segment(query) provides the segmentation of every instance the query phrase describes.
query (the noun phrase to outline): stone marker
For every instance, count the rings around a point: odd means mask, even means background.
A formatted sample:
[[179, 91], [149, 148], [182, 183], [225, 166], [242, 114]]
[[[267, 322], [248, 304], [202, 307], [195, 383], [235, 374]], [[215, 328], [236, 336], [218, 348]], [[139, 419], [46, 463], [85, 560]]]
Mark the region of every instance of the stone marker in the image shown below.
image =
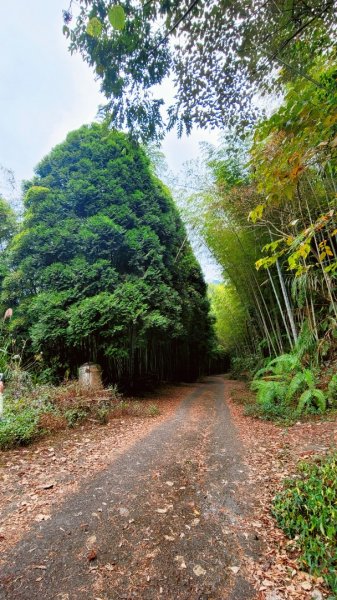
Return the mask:
[[98, 388], [102, 388], [102, 383], [101, 368], [98, 364], [88, 362], [82, 365], [79, 369], [79, 384], [84, 387]]

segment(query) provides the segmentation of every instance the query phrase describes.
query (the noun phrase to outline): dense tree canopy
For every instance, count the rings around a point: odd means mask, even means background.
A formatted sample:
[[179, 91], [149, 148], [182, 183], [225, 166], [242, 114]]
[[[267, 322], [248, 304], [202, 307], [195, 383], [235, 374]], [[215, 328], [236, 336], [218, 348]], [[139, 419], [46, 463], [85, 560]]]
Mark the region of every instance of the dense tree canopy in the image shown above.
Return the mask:
[[3, 296], [8, 305], [15, 309], [12, 326], [18, 335], [31, 339], [31, 351], [43, 353], [45, 365], [61, 374], [88, 360], [100, 361], [110, 379], [129, 382], [150, 375], [158, 378], [193, 377], [202, 369], [212, 343], [212, 330], [205, 284], [199, 267], [190, 248], [183, 225], [167, 190], [153, 174], [147, 157], [138, 145], [124, 134], [109, 131], [103, 126], [95, 124], [70, 133], [64, 143], [58, 146], [38, 165], [34, 179], [26, 184], [25, 213], [21, 229], [11, 244], [11, 271], [4, 281]]
[[3, 250], [11, 238], [16, 228], [16, 217], [14, 212], [6, 200], [0, 197], [0, 251]]
[[14, 212], [8, 203], [0, 195], [0, 287], [4, 277], [7, 272], [6, 248], [14, 233], [16, 229], [17, 224], [16, 220], [16, 216]]
[[80, 11], [72, 27], [72, 1], [68, 11], [64, 12], [65, 23], [64, 32], [70, 39], [70, 51], [79, 51], [87, 62], [94, 67], [108, 101], [106, 109], [115, 127], [126, 126], [142, 137], [154, 137], [163, 124], [162, 93], [156, 86], [171, 74], [176, 84], [175, 101], [168, 108], [167, 126], [189, 131], [193, 123], [209, 128], [236, 124], [247, 125], [252, 123], [257, 113], [251, 102], [255, 94], [281, 88], [282, 82], [297, 78], [311, 78], [309, 73], [313, 59], [318, 53], [327, 55], [336, 51], [336, 30], [334, 24], [335, 0], [275, 0], [151, 0], [147, 2], [123, 0], [116, 6], [109, 0], [79, 0]]
[[[322, 359], [335, 353], [337, 333], [336, 279], [337, 275], [336, 172], [337, 148], [337, 107], [336, 66], [325, 58], [318, 60], [310, 73], [320, 85], [309, 81], [288, 83], [283, 105], [256, 128], [251, 147], [228, 138], [224, 146], [219, 149], [208, 149], [205, 158], [213, 177], [207, 185], [185, 200], [186, 211], [191, 224], [203, 238], [223, 269], [226, 285], [212, 292], [214, 308], [218, 318], [218, 329], [222, 343], [241, 355], [251, 352], [258, 355], [261, 350], [273, 356], [296, 348], [303, 331], [317, 349], [315, 355]], [[224, 311], [219, 309], [220, 304], [229, 307]], [[232, 334], [235, 329], [237, 333], [234, 340]]]

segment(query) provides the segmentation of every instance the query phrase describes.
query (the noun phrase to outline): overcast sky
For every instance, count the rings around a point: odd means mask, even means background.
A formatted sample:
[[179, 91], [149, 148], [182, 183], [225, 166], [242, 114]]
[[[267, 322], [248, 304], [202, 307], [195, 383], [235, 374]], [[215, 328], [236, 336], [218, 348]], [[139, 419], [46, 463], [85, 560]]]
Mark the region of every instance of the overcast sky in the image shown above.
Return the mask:
[[[0, 95], [0, 165], [13, 170], [19, 187], [21, 180], [32, 177], [34, 167], [50, 150], [56, 144], [62, 142], [68, 132], [94, 120], [99, 105], [105, 102], [99, 91], [99, 83], [95, 82], [93, 73], [78, 55], [71, 56], [67, 49], [67, 42], [62, 33], [62, 9], [68, 6], [67, 0], [11, 0], [11, 2], [1, 2], [0, 9], [1, 34], [0, 69], [1, 90]], [[176, 173], [185, 161], [197, 157], [199, 150], [198, 145], [200, 141], [216, 142], [216, 133], [196, 131], [188, 138], [178, 139], [175, 133], [171, 132], [164, 141], [163, 147], [170, 170]], [[217, 271], [204, 264], [208, 280], [218, 276]]]

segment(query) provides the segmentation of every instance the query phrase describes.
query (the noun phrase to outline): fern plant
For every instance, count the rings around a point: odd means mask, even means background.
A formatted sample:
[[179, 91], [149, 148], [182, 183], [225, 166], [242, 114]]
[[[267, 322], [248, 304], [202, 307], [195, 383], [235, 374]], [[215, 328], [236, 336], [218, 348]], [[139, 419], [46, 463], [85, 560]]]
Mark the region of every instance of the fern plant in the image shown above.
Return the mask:
[[[291, 354], [283, 354], [273, 360], [264, 368], [259, 370], [256, 374], [251, 387], [257, 394], [257, 402], [261, 410], [263, 415], [272, 418], [295, 418], [304, 413], [311, 412], [324, 412], [326, 409], [326, 398], [322, 390], [316, 388], [316, 379], [314, 371], [308, 368], [303, 368], [298, 354], [293, 353]], [[336, 394], [337, 392], [337, 376], [336, 378]]]
[[337, 402], [337, 373], [335, 373], [331, 378], [331, 379], [328, 385], [328, 400], [330, 405], [332, 406], [336, 406]]
[[258, 379], [262, 376], [266, 376], [270, 378], [279, 378], [277, 377], [293, 373], [295, 371], [300, 368], [301, 364], [297, 354], [288, 354], [283, 354], [270, 361], [267, 366], [259, 370], [255, 375], [254, 380]]
[[298, 393], [302, 391], [306, 388], [310, 389], [315, 387], [315, 377], [313, 372], [309, 369], [304, 369], [304, 370], [297, 372], [292, 378], [289, 384], [286, 397], [289, 401], [293, 399]]
[[296, 412], [300, 415], [304, 412], [308, 412], [318, 410], [323, 413], [326, 409], [326, 398], [322, 390], [315, 388], [309, 388], [302, 393], [299, 399]]

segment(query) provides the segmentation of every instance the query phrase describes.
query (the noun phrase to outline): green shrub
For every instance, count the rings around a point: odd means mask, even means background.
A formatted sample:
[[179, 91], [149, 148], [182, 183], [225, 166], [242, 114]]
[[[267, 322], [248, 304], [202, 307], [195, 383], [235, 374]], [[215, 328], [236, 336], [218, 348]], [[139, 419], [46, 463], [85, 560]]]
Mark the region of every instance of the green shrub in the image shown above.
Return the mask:
[[26, 372], [16, 368], [14, 375], [8, 381], [5, 393], [4, 404], [5, 409], [3, 421], [0, 421], [0, 449], [8, 449], [14, 446], [28, 444], [37, 437], [47, 435], [52, 432], [59, 431], [68, 427], [73, 428], [91, 417], [102, 424], [108, 423], [109, 417], [138, 416], [155, 416], [160, 413], [158, 408], [154, 403], [148, 407], [140, 402], [123, 400], [115, 386], [105, 390], [101, 389], [97, 390], [81, 387], [77, 382], [68, 382], [63, 385], [56, 387], [49, 385], [34, 385]]
[[251, 379], [256, 371], [257, 367], [261, 364], [261, 358], [256, 355], [248, 355], [246, 356], [236, 356], [231, 359], [231, 376], [236, 379]]
[[333, 591], [337, 595], [337, 480], [336, 476], [337, 468], [337, 454], [333, 454], [314, 463], [301, 463], [299, 467], [300, 473], [296, 479], [287, 480], [284, 485], [284, 489], [275, 497], [272, 512], [280, 528], [282, 528], [288, 537], [295, 538], [301, 553], [301, 564], [315, 576], [322, 576]]
[[109, 420], [109, 410], [107, 407], [101, 406], [103, 407], [98, 408], [95, 415], [99, 423], [103, 425], [107, 424]]
[[68, 426], [71, 428], [75, 427], [77, 424], [83, 421], [87, 418], [88, 414], [88, 412], [79, 407], [74, 407], [76, 408], [69, 409], [65, 411], [64, 416], [66, 419]]
[[297, 355], [293, 354], [284, 354], [270, 361], [268, 365], [257, 372], [250, 388], [257, 393], [256, 399], [262, 416], [272, 419], [282, 419], [293, 420], [302, 414], [317, 413], [323, 413], [326, 409], [326, 398], [322, 390], [316, 388], [316, 376], [314, 370], [307, 368], [303, 368]]
[[37, 411], [33, 409], [25, 408], [16, 413], [5, 413], [4, 419], [0, 421], [0, 449], [7, 449], [16, 445], [24, 445], [30, 443], [39, 435], [38, 424], [39, 415]]

